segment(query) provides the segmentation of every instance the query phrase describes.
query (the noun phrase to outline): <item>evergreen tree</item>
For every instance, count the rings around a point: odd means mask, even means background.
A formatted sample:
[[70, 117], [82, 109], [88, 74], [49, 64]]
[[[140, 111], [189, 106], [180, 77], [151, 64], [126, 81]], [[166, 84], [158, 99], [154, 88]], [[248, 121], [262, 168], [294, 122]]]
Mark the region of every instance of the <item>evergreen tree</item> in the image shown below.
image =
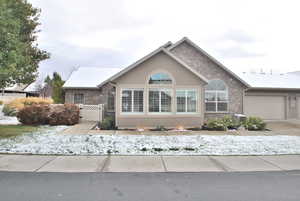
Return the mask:
[[63, 81], [60, 75], [56, 72], [54, 72], [53, 75], [53, 77], [51, 81], [52, 91], [52, 99], [53, 99], [55, 103], [64, 103], [64, 92], [62, 88], [65, 82], [66, 81]]
[[38, 74], [38, 66], [40, 62], [50, 57], [49, 54], [45, 51], [39, 49], [37, 42], [36, 44], [38, 30], [36, 29], [39, 24], [39, 18], [41, 10], [33, 7], [27, 0], [0, 0], [0, 89], [5, 90], [3, 89], [15, 83], [28, 84], [35, 80]]

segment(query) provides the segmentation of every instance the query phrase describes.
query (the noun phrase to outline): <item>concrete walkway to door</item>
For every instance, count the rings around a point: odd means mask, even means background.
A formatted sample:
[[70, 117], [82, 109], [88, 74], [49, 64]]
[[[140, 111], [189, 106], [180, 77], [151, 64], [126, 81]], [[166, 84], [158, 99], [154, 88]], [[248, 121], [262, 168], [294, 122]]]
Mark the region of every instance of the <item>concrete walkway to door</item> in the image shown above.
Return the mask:
[[300, 155], [263, 156], [52, 156], [30, 155], [0, 155], [0, 171], [53, 172], [236, 172], [261, 171], [300, 170]]
[[68, 128], [62, 131], [60, 134], [88, 134], [90, 130], [94, 128], [96, 126], [97, 122], [87, 121], [83, 122], [80, 122], [80, 123], [73, 126], [71, 126]]

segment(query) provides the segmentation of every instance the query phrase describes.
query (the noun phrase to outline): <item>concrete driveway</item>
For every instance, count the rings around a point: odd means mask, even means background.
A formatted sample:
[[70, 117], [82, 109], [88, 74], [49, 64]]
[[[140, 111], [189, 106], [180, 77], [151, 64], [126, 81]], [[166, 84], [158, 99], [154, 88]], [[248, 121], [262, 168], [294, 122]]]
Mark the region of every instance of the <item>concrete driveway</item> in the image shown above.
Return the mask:
[[46, 156], [24, 155], [0, 155], [0, 171], [50, 172], [236, 172], [259, 171], [300, 170], [300, 155], [265, 156]]

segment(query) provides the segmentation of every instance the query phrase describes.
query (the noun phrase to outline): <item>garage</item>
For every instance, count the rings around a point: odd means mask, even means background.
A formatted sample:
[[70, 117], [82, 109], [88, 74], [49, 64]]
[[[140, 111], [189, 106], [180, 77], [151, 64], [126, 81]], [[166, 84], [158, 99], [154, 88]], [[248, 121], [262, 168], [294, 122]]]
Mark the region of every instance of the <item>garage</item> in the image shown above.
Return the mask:
[[244, 110], [245, 108], [245, 114], [248, 116], [257, 116], [262, 118], [266, 120], [281, 120], [285, 119], [285, 97], [283, 96], [255, 96], [251, 95], [253, 96], [245, 96], [245, 105]]

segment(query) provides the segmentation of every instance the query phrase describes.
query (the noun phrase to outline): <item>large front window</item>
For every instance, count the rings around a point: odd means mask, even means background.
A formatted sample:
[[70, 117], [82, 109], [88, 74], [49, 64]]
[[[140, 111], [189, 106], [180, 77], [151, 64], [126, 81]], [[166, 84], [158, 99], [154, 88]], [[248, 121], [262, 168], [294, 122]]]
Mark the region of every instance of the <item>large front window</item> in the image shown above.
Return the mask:
[[127, 113], [142, 113], [143, 111], [143, 101], [144, 93], [143, 89], [125, 89], [123, 90], [122, 91], [122, 112]]
[[206, 111], [209, 112], [227, 112], [228, 110], [228, 92], [226, 84], [221, 80], [213, 80], [209, 82], [205, 89], [205, 99]]
[[196, 90], [176, 90], [176, 95], [177, 109], [177, 113], [193, 113], [197, 111], [197, 95]]
[[167, 113], [171, 112], [171, 105], [172, 100], [171, 95], [171, 90], [169, 89], [149, 89], [149, 112], [160, 113]]

